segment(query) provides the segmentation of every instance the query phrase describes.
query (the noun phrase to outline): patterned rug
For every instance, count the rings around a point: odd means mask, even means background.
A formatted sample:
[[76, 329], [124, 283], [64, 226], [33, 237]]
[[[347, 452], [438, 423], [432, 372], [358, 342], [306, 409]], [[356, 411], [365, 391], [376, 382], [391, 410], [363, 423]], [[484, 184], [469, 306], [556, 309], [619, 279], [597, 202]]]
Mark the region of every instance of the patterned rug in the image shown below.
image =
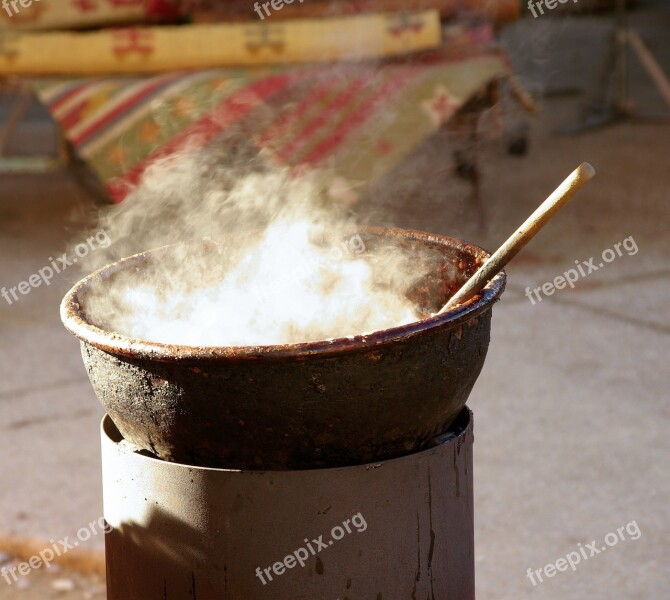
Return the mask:
[[510, 71], [503, 53], [470, 50], [462, 53], [435, 53], [418, 61], [392, 61], [292, 68], [224, 69], [164, 74], [151, 77], [130, 77], [67, 79], [41, 79], [32, 82], [39, 96], [56, 120], [79, 155], [105, 183], [112, 199], [120, 203], [152, 162], [168, 155], [216, 143], [218, 136], [231, 131], [243, 133], [246, 142], [261, 150], [279, 165], [303, 169], [326, 167], [344, 195], [374, 181], [398, 164], [448, 120], [473, 95], [482, 90], [491, 80], [504, 78]]
[[374, 182], [409, 155], [455, 113], [471, 97], [493, 79], [504, 77], [508, 71], [503, 54], [487, 53], [460, 59], [437, 58], [427, 62], [282, 70], [277, 68], [263, 73], [240, 70], [212, 70], [193, 73], [178, 73], [147, 78], [109, 78], [74, 80], [42, 80], [35, 84], [39, 97], [59, 123], [78, 154], [105, 183], [112, 199], [120, 203], [152, 162], [167, 155], [207, 145], [229, 129], [244, 132], [247, 140], [279, 165], [328, 168], [344, 193]]

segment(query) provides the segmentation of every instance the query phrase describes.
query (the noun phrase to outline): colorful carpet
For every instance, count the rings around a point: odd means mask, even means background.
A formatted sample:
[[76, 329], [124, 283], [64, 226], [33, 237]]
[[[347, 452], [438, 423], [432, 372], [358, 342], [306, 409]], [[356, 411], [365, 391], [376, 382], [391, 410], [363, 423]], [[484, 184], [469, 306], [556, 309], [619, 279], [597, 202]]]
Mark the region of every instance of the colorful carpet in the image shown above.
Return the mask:
[[226, 132], [242, 132], [246, 142], [278, 164], [294, 168], [327, 168], [345, 194], [374, 181], [403, 160], [491, 80], [505, 77], [509, 72], [504, 54], [472, 51], [462, 55], [434, 54], [419, 61], [403, 61], [368, 64], [361, 63], [287, 69], [278, 67], [252, 70], [209, 70], [140, 77], [65, 79], [42, 79], [32, 82], [42, 102], [46, 105], [81, 158], [86, 161], [104, 183], [114, 201], [121, 202], [131, 188], [137, 184], [146, 168], [159, 158], [216, 143]]

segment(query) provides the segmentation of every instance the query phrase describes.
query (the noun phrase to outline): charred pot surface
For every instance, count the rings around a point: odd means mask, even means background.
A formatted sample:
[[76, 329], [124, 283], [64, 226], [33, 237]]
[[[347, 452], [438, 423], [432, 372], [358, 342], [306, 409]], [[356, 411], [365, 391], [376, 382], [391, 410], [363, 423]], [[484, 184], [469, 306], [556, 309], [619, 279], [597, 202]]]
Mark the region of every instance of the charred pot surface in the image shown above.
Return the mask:
[[[502, 273], [479, 295], [453, 311], [404, 326], [351, 338], [279, 346], [206, 348], [167, 345], [135, 340], [99, 329], [85, 319], [86, 290], [94, 278], [107, 278], [120, 269], [139, 268], [147, 257], [142, 254], [110, 266], [78, 283], [63, 301], [62, 315], [65, 326], [82, 340], [82, 356], [95, 391], [124, 438], [166, 460], [195, 465], [226, 468], [299, 469], [351, 465], [391, 458], [423, 449], [429, 440], [446, 429], [463, 407], [483, 365], [489, 342], [491, 308], [504, 289], [505, 277]], [[410, 231], [373, 228], [361, 232], [367, 245], [398, 243], [412, 253], [439, 253], [435, 273], [415, 287], [411, 297], [428, 313], [437, 310], [488, 257], [484, 251], [451, 238]]]
[[429, 331], [411, 342], [401, 341], [373, 349], [323, 358], [247, 361], [222, 364], [180, 364], [122, 358], [82, 343], [84, 361], [97, 395], [125, 438], [165, 459], [188, 464], [235, 468], [292, 469], [347, 465], [389, 458], [421, 449], [428, 440], [444, 431], [463, 406], [482, 367], [488, 345], [491, 313], [485, 313], [449, 331]]

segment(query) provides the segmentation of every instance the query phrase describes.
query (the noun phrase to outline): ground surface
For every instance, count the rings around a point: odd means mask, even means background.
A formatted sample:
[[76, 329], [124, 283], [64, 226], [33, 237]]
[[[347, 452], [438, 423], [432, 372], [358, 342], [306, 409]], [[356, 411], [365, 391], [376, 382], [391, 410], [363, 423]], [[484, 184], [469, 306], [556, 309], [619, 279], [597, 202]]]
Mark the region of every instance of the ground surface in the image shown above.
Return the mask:
[[[365, 201], [384, 222], [459, 236], [493, 249], [578, 162], [588, 159], [598, 170], [597, 180], [521, 254], [509, 269], [508, 291], [494, 311], [492, 342], [487, 362], [469, 403], [475, 414], [476, 545], [478, 597], [488, 600], [594, 598], [655, 600], [668, 597], [670, 541], [670, 441], [668, 354], [670, 350], [669, 256], [670, 124], [622, 123], [573, 137], [553, 135], [554, 128], [575, 121], [579, 98], [558, 95], [588, 82], [603, 55], [606, 24], [601, 19], [561, 20], [551, 18], [520, 22], [505, 33], [527, 85], [552, 94], [542, 101], [543, 115], [533, 124], [530, 155], [521, 159], [508, 156], [495, 146], [484, 147], [484, 194], [490, 231], [479, 233], [465, 187], [450, 174], [444, 142], [439, 138]], [[101, 515], [98, 423], [102, 414], [81, 365], [77, 342], [62, 329], [58, 317], [58, 300], [79, 274], [72, 270], [12, 305], [0, 300], [0, 537], [55, 539], [75, 532]], [[91, 203], [66, 172], [48, 176], [4, 176], [0, 182], [0, 285], [13, 286], [63, 252], [66, 241], [77, 238], [72, 216]], [[524, 295], [525, 286], [538, 287], [592, 256], [599, 265], [601, 252], [632, 236], [639, 252], [622, 256], [577, 283], [533, 305]], [[640, 531], [577, 566], [534, 587], [526, 576], [527, 569], [540, 569], [595, 539], [601, 547], [606, 535], [635, 521]], [[86, 598], [101, 591], [87, 579], [76, 579], [74, 592], [57, 592], [53, 582], [67, 576], [39, 571], [10, 587], [0, 580], [0, 598]], [[668, 28], [667, 10], [635, 17], [666, 69], [670, 72], [670, 41], [653, 27]], [[631, 81], [642, 105], [657, 109], [659, 102], [637, 65]], [[102, 549], [102, 538], [95, 537], [85, 545], [88, 550]]]

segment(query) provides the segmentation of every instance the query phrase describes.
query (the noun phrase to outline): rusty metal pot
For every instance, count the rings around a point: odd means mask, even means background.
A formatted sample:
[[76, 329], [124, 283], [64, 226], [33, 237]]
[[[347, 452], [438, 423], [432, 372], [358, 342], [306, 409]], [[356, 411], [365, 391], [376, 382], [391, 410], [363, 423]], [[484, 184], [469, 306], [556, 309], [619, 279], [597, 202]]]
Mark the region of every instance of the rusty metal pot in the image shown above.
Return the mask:
[[438, 255], [435, 271], [417, 286], [412, 297], [429, 316], [412, 324], [354, 337], [296, 344], [250, 347], [189, 347], [148, 342], [106, 331], [89, 322], [86, 312], [86, 294], [93, 284], [104, 285], [117, 273], [146, 266], [148, 255], [165, 249], [149, 251], [107, 266], [76, 284], [61, 303], [61, 317], [67, 329], [80, 339], [84, 363], [97, 396], [125, 439], [163, 459], [199, 466], [250, 469], [296, 469], [352, 465], [391, 458], [426, 448], [434, 437], [444, 432], [462, 409], [483, 366], [489, 342], [492, 307], [505, 288], [505, 276], [502, 272], [478, 295], [456, 309], [432, 318], [429, 313], [437, 311], [488, 256], [482, 249], [448, 237], [400, 229], [365, 228], [359, 232], [368, 247], [383, 244], [399, 245], [411, 256], [432, 253]]

